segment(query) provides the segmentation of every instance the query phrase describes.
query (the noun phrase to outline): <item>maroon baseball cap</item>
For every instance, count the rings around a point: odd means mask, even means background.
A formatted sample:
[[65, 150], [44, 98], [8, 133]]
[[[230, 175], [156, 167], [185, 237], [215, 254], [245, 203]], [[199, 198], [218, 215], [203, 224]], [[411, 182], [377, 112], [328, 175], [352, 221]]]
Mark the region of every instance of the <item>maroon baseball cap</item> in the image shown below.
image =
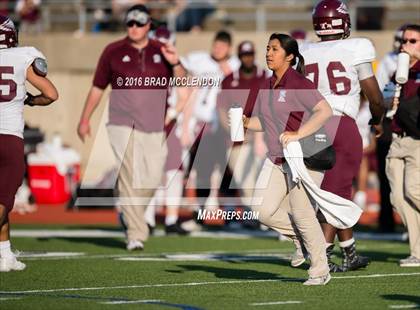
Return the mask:
[[296, 40], [305, 40], [306, 38], [306, 31], [302, 29], [295, 29], [290, 32], [290, 36]]
[[247, 54], [255, 54], [255, 49], [254, 44], [250, 41], [243, 41], [239, 44], [238, 49], [238, 54], [239, 56]]
[[166, 27], [162, 26], [160, 26], [155, 30], [155, 34], [154, 35], [156, 39], [164, 43], [170, 41], [171, 37], [171, 33]]

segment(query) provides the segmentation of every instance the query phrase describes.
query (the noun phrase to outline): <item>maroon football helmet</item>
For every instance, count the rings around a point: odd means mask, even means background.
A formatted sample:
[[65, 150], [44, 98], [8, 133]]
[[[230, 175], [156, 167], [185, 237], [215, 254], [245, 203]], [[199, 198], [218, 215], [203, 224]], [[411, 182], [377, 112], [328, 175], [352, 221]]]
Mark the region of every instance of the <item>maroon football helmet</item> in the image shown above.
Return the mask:
[[342, 34], [344, 39], [345, 38], [349, 37], [350, 33], [351, 25], [349, 13], [346, 5], [340, 1], [336, 0], [323, 0], [318, 3], [315, 7], [312, 13], [313, 23], [314, 29], [317, 35], [320, 36]]
[[0, 49], [5, 48], [9, 48], [16, 47], [18, 44], [18, 36], [17, 31], [11, 19], [6, 16], [0, 15]]
[[163, 26], [159, 26], [155, 31], [153, 36], [152, 34], [152, 38], [153, 38], [164, 44], [168, 43], [174, 44], [175, 42], [175, 37], [173, 33], [165, 27]]

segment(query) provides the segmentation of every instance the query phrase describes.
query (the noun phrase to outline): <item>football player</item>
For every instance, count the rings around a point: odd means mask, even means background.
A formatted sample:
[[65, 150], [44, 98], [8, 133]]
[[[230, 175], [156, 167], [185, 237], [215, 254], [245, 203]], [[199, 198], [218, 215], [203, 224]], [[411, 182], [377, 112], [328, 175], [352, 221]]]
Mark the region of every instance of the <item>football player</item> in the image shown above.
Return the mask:
[[[375, 50], [372, 44], [368, 39], [360, 38], [353, 38], [349, 39], [351, 26], [349, 13], [345, 4], [337, 0], [323, 0], [318, 3], [312, 13], [314, 29], [321, 42], [307, 44], [303, 47], [302, 54], [305, 60], [307, 77], [311, 79], [332, 107], [334, 115], [330, 123], [331, 125], [330, 132], [337, 128], [333, 144], [336, 151], [336, 163], [333, 169], [326, 171], [322, 185], [322, 189], [329, 191], [351, 201], [352, 183], [358, 173], [362, 156], [362, 141], [355, 121], [359, 108], [361, 90], [367, 96], [372, 117], [369, 124], [374, 126], [378, 133], [381, 129], [380, 125], [384, 112], [382, 95], [373, 71], [372, 64], [375, 58]], [[323, 216], [319, 214], [321, 224], [327, 243], [327, 252], [331, 272], [338, 272], [359, 269], [368, 265], [370, 259], [357, 255], [352, 229], [338, 230], [326, 222]], [[337, 233], [343, 257], [343, 266], [336, 265], [330, 260], [334, 245], [334, 240]]]
[[[227, 182], [230, 177], [230, 173], [229, 169], [224, 170], [227, 166], [225, 152], [225, 148], [222, 129], [220, 127], [216, 108], [217, 98], [220, 88], [219, 86], [196, 88], [191, 95], [191, 102], [184, 111], [185, 118], [189, 118], [184, 122], [188, 122], [192, 128], [192, 132], [189, 137], [180, 137], [183, 144], [190, 144], [190, 160], [186, 175], [188, 180], [191, 170], [196, 170], [196, 193], [200, 200], [200, 208], [204, 208], [211, 191], [211, 175], [217, 166], [221, 173], [225, 172], [219, 187], [220, 191], [225, 194], [229, 191]], [[231, 55], [232, 41], [231, 33], [224, 31], [218, 31], [213, 40], [210, 53], [203, 51], [193, 51], [180, 60], [191, 76], [198, 78], [212, 78], [215, 80], [221, 80], [239, 68], [240, 62], [236, 55]], [[185, 131], [182, 136], [186, 136]]]
[[[23, 110], [24, 104], [31, 106], [44, 106], [50, 104], [58, 99], [58, 93], [53, 84], [46, 78], [47, 72], [47, 64], [44, 55], [33, 47], [17, 47], [18, 41], [17, 32], [13, 23], [8, 17], [0, 15], [0, 83], [2, 87], [0, 91], [0, 217], [0, 272], [25, 269], [25, 264], [19, 261], [11, 250], [8, 215], [14, 204], [15, 195], [23, 180], [24, 174], [24, 154], [23, 131], [24, 127]], [[26, 80], [42, 93], [35, 96], [27, 93], [25, 84]]]

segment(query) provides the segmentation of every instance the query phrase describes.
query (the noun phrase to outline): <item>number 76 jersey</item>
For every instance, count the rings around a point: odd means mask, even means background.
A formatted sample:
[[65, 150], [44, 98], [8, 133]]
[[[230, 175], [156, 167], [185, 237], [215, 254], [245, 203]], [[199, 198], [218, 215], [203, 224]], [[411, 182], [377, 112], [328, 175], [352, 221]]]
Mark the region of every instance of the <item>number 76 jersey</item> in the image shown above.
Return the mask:
[[32, 47], [18, 47], [14, 48], [0, 49], [0, 134], [5, 134], [14, 135], [22, 138], [23, 136], [24, 123], [23, 114], [24, 101], [26, 97], [26, 84], [25, 86], [27, 71], [28, 67], [33, 63], [36, 58], [45, 58], [42, 53]]
[[314, 82], [317, 88], [329, 103], [332, 108], [335, 115], [341, 115], [345, 114], [355, 119], [358, 113], [360, 104], [360, 92], [361, 90], [356, 66], [363, 63], [371, 63], [375, 58], [375, 50], [372, 44], [368, 39], [359, 38], [350, 39], [327, 41], [306, 44], [301, 47], [301, 53], [305, 60], [305, 70], [307, 78]]

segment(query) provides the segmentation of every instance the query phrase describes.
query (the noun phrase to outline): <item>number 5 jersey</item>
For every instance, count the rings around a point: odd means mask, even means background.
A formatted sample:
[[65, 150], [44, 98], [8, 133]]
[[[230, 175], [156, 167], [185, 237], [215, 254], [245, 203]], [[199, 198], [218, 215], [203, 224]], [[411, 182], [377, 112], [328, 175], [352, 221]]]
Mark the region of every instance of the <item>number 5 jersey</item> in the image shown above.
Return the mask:
[[23, 111], [24, 101], [26, 97], [26, 81], [27, 69], [33, 63], [36, 58], [41, 58], [45, 59], [44, 55], [34, 47], [18, 47], [14, 48], [0, 49], [0, 134], [14, 135], [23, 138], [24, 121], [23, 116]]

